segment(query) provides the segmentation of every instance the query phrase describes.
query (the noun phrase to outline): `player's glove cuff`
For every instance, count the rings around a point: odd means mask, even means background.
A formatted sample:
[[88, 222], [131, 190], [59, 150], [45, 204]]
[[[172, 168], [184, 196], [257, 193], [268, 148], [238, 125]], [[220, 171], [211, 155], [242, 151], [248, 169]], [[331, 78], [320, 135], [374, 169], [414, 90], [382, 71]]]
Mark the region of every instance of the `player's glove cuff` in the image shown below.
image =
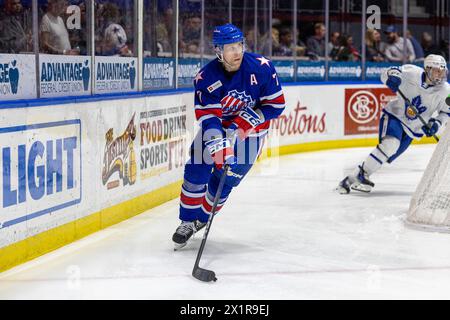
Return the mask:
[[233, 150], [229, 139], [225, 138], [215, 138], [211, 140], [206, 142], [205, 145], [218, 169], [221, 169], [224, 164], [228, 164], [232, 165], [232, 164], [236, 163], [236, 159], [235, 159]]
[[440, 121], [433, 118], [431, 118], [426, 126], [423, 126], [422, 129], [426, 136], [429, 137], [433, 136], [434, 135], [438, 132], [441, 122], [440, 124]]
[[393, 67], [389, 69], [388, 69], [386, 73], [387, 75], [386, 85], [395, 93], [397, 92], [402, 81], [401, 76], [402, 72], [401, 71], [398, 67]]
[[254, 110], [250, 108], [246, 108], [241, 111], [237, 117], [233, 120], [232, 126], [237, 128], [239, 137], [242, 141], [259, 125], [263, 123], [263, 120], [259, 114]]

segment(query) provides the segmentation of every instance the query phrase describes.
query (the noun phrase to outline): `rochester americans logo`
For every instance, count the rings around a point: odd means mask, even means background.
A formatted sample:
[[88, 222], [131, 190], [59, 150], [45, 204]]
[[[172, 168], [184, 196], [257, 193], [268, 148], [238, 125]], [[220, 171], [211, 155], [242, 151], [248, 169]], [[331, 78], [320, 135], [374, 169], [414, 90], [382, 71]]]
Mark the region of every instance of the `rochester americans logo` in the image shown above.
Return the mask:
[[122, 180], [124, 186], [128, 184], [133, 185], [136, 181], [137, 170], [136, 163], [136, 157], [134, 149], [134, 141], [136, 137], [135, 114], [134, 114], [122, 135], [114, 139], [114, 135], [113, 128], [110, 128], [105, 135], [106, 142], [103, 161], [102, 178], [103, 185], [107, 185], [108, 189], [114, 188], [120, 186], [120, 180]]
[[238, 92], [237, 90], [233, 90], [228, 92], [228, 93], [221, 101], [222, 107], [222, 111], [224, 115], [230, 115], [235, 114], [241, 110], [245, 107], [249, 107], [252, 108], [255, 104], [255, 102], [250, 95], [247, 95], [245, 91]]

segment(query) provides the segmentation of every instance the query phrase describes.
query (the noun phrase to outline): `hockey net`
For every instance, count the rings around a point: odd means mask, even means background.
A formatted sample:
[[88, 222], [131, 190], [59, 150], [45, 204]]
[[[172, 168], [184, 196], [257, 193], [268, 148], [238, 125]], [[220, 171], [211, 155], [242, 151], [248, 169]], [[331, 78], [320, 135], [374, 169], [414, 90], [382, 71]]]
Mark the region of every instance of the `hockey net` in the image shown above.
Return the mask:
[[406, 221], [409, 226], [440, 231], [450, 232], [450, 125], [447, 126], [436, 148], [421, 180], [411, 200], [409, 210]]

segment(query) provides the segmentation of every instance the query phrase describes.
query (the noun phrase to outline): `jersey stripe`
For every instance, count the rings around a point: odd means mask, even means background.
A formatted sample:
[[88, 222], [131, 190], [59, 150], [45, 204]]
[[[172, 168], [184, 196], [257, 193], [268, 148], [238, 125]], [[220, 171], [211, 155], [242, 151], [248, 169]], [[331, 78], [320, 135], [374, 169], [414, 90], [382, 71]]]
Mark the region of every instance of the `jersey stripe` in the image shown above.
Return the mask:
[[285, 104], [285, 99], [283, 94], [273, 99], [267, 99], [261, 100], [261, 104]]
[[197, 119], [198, 119], [206, 115], [212, 115], [216, 116], [220, 118], [222, 114], [222, 110], [217, 108], [213, 109], [201, 110], [195, 110], [195, 112]]
[[220, 104], [209, 104], [207, 105], [195, 105], [194, 109], [207, 109], [222, 108], [222, 105]]
[[211, 114], [207, 114], [205, 115], [198, 118], [197, 117], [197, 121], [201, 123], [202, 122], [212, 118], [216, 118], [219, 119], [220, 122], [220, 118], [219, 118], [216, 116]]
[[265, 100], [271, 100], [276, 98], [281, 95], [283, 95], [283, 91], [281, 90], [273, 94], [268, 96], [260, 97], [260, 101]]

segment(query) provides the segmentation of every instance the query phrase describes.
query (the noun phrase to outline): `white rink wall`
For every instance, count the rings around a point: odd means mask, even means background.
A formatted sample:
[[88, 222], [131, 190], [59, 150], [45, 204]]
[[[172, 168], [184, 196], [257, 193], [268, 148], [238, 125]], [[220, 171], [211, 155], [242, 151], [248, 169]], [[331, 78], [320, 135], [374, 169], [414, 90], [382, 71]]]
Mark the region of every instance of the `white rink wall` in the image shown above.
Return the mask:
[[[77, 102], [52, 105], [2, 109], [0, 133], [1, 188], [0, 199], [0, 256], [4, 262], [0, 267], [0, 271], [27, 260], [35, 256], [29, 245], [20, 258], [12, 257], [14, 250], [4, 250], [14, 244], [20, 247], [24, 240], [42, 234], [47, 234], [40, 243], [42, 254], [77, 238], [65, 236], [56, 240], [51, 232], [57, 228], [75, 222], [73, 233], [88, 234], [102, 228], [107, 224], [100, 223], [86, 231], [83, 221], [92, 215], [127, 202], [126, 211], [138, 206], [140, 210], [149, 209], [142, 197], [172, 185], [173, 194], [177, 194], [183, 171], [183, 167], [194, 129], [193, 92], [157, 96], [143, 95], [124, 99]], [[281, 117], [272, 123], [271, 136], [267, 144], [268, 148], [282, 147], [321, 142], [376, 138], [379, 117], [382, 106], [393, 97], [392, 93], [381, 85], [369, 84], [342, 85], [290, 85], [284, 87], [287, 108]], [[46, 247], [45, 242], [53, 242], [52, 246]], [[118, 215], [117, 220], [127, 219]]]

